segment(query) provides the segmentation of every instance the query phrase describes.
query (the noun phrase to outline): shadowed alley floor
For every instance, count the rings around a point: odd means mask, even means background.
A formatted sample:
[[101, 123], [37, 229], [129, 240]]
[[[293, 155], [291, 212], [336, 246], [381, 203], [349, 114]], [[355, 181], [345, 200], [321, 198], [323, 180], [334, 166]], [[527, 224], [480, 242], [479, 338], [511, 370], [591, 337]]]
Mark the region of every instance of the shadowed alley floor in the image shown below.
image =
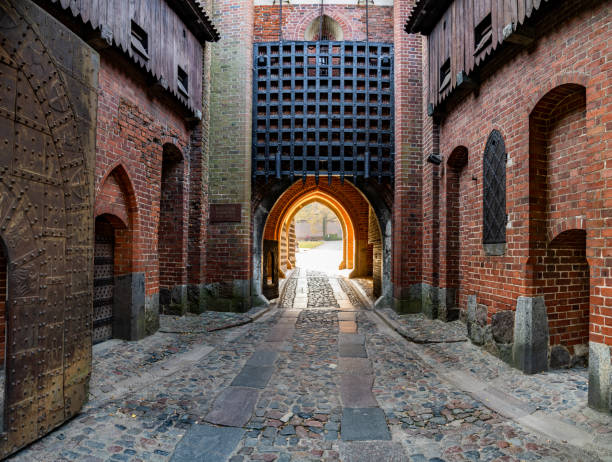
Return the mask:
[[[612, 423], [609, 418], [585, 409], [587, 380], [582, 370], [527, 377], [464, 341], [464, 328], [459, 322], [446, 325], [417, 316], [400, 317], [384, 310], [380, 314], [389, 324], [363, 305], [358, 289], [339, 275], [300, 269], [291, 272], [278, 305], [252, 323], [209, 333], [206, 328], [251, 320], [243, 315], [212, 313], [182, 318], [163, 317], [162, 331], [140, 342], [110, 341], [95, 347], [90, 401], [76, 418], [11, 458], [16, 461], [246, 461], [253, 460], [276, 461], [515, 461], [524, 460], [571, 461], [612, 460], [612, 456], [600, 447], [611, 440]], [[547, 437], [545, 427], [538, 433], [531, 430], [548, 421], [537, 416], [542, 410], [564, 416], [566, 423], [559, 421], [559, 439]], [[435, 338], [442, 343], [409, 343], [396, 330], [422, 338]], [[500, 396], [480, 385], [497, 382]], [[583, 437], [564, 443], [563, 431]]]

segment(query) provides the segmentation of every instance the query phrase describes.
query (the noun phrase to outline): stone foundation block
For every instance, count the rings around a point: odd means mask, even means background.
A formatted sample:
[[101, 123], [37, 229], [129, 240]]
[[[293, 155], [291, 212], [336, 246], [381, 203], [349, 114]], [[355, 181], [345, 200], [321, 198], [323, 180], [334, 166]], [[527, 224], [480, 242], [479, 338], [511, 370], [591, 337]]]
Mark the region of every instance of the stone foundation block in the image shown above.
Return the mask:
[[509, 344], [513, 342], [514, 334], [514, 329], [515, 313], [512, 311], [500, 311], [492, 316], [491, 328], [493, 339], [498, 343], [505, 344]]
[[549, 336], [548, 321], [545, 303], [543, 297], [519, 297], [517, 301], [517, 306], [515, 318], [513, 358], [514, 366], [526, 373], [531, 374], [547, 370], [548, 368], [548, 350]]
[[131, 273], [115, 277], [113, 317], [113, 337], [131, 341], [143, 339], [148, 333], [146, 329], [145, 308], [146, 303], [145, 298], [145, 278], [144, 273]]
[[564, 346], [560, 345], [556, 345], [551, 347], [550, 352], [550, 356], [549, 360], [550, 368], [558, 369], [559, 368], [568, 368], [571, 363], [571, 356], [568, 350]]
[[606, 345], [593, 342], [589, 342], [589, 380], [588, 403], [590, 407], [603, 412], [612, 413], [612, 377], [611, 356], [610, 347]]

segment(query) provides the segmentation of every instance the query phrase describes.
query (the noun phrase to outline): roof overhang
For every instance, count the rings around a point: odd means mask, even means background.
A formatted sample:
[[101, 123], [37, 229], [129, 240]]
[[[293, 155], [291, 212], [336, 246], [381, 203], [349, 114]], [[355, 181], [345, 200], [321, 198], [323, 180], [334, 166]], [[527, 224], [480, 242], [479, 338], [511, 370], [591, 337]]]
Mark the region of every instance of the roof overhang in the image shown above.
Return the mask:
[[208, 15], [198, 1], [194, 0], [166, 0], [169, 6], [174, 10], [189, 29], [198, 39], [202, 43], [206, 41], [211, 42], [215, 42], [220, 39], [220, 35]]
[[405, 31], [408, 33], [419, 33], [425, 35], [429, 35], [446, 10], [448, 9], [453, 2], [453, 0], [418, 0], [415, 5], [405, 25]]

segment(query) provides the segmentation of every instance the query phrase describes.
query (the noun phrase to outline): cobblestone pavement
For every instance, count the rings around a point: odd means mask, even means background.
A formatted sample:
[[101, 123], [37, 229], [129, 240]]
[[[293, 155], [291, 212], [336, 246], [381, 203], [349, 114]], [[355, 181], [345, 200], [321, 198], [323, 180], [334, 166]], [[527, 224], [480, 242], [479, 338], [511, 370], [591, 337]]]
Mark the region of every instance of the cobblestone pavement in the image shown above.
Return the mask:
[[[610, 461], [612, 455], [594, 447], [580, 448], [544, 437], [493, 411], [489, 403], [477, 399], [446, 380], [441, 370], [449, 366], [460, 367], [518, 398], [551, 412], [561, 412], [566, 421], [610, 439], [611, 419], [585, 410], [586, 380], [583, 370], [527, 376], [505, 367], [494, 358], [467, 342], [420, 344], [407, 342], [371, 312], [362, 308], [350, 282], [316, 272], [294, 271], [285, 283], [279, 306], [251, 323], [211, 332], [209, 327], [236, 324], [249, 320], [240, 315], [209, 313], [199, 317], [169, 318], [162, 320], [163, 331], [139, 342], [109, 341], [95, 347], [90, 401], [79, 416], [14, 456], [13, 461], [227, 461], [408, 461], [412, 462], [469, 461]], [[418, 317], [402, 319], [402, 326], [424, 338], [440, 327]], [[451, 336], [461, 335], [461, 325], [451, 327]]]

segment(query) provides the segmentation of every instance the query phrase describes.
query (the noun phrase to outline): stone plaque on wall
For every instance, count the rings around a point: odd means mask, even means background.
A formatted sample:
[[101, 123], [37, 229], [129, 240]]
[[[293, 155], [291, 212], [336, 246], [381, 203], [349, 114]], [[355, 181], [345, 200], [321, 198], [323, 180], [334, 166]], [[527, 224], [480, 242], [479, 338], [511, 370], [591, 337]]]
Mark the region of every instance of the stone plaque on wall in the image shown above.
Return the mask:
[[241, 204], [211, 204], [210, 209], [210, 223], [241, 223]]

